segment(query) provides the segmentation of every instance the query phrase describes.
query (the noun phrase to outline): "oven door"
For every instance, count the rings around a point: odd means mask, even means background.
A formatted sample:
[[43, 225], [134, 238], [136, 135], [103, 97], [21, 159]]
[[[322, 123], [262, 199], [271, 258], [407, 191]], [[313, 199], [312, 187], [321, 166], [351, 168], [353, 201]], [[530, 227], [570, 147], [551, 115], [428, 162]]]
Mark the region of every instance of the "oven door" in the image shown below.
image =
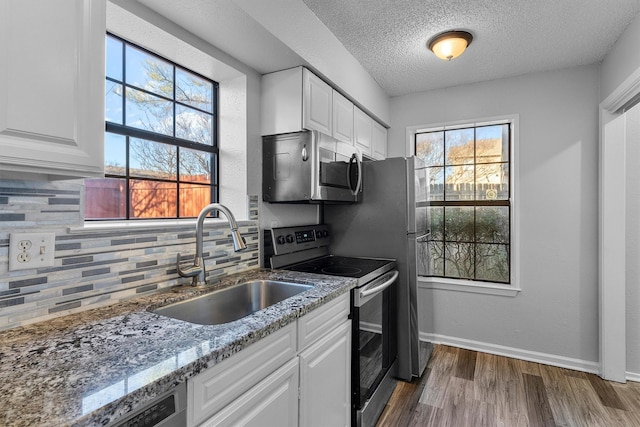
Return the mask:
[[352, 353], [352, 426], [374, 426], [395, 387], [396, 383], [392, 375], [397, 353], [397, 347], [395, 339], [396, 321], [396, 282], [398, 271], [392, 270], [363, 286], [352, 290], [352, 325], [353, 330]]

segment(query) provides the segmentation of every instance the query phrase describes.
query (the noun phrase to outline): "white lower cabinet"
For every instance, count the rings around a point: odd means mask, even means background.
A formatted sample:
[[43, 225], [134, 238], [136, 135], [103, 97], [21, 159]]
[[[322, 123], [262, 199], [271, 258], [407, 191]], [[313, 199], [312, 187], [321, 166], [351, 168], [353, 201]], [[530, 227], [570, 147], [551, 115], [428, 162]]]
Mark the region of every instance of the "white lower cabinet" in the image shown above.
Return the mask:
[[298, 425], [298, 359], [293, 359], [219, 412], [204, 422], [201, 426], [214, 427], [234, 426], [261, 427], [294, 427]]
[[188, 426], [314, 426], [318, 425], [347, 426], [350, 421], [351, 322], [348, 318], [349, 312], [349, 294], [347, 293], [320, 307], [281, 329], [189, 380], [187, 385], [188, 409]]
[[304, 427], [325, 426], [350, 426], [350, 388], [351, 368], [350, 364], [351, 346], [351, 322], [343, 322], [340, 326], [319, 341], [300, 353], [300, 390], [299, 425]]

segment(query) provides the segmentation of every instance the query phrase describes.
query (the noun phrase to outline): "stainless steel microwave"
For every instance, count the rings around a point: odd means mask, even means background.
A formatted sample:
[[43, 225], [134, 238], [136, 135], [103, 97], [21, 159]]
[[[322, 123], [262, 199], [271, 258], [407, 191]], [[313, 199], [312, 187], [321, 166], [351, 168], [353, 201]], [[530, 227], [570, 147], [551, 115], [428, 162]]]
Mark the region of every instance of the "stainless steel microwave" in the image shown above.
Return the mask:
[[362, 156], [359, 150], [353, 146], [316, 131], [304, 131], [263, 137], [263, 200], [272, 203], [355, 203], [361, 201], [362, 193]]

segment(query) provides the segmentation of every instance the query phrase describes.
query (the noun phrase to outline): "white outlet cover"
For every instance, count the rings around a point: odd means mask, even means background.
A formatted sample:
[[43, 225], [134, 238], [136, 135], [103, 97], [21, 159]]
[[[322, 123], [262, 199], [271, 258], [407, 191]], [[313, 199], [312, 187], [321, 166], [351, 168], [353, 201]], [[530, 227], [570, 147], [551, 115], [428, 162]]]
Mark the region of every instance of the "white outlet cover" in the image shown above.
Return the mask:
[[[29, 269], [52, 266], [54, 265], [55, 241], [55, 233], [10, 233], [9, 250], [9, 271], [18, 270]], [[25, 259], [29, 261], [20, 261]]]

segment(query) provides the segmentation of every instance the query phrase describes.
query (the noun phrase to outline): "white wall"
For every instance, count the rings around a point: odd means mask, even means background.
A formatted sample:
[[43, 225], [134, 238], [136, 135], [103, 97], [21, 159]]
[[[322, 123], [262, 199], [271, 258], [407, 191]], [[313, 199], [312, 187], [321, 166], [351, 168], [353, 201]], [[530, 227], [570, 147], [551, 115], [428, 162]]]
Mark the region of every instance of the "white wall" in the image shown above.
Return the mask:
[[390, 105], [392, 126], [389, 135], [389, 152], [391, 156], [405, 155], [405, 130], [407, 126], [424, 125], [513, 114], [519, 114], [519, 139], [516, 143], [520, 164], [517, 174], [520, 209], [520, 293], [514, 297], [475, 294], [443, 290], [420, 290], [420, 302], [427, 314], [420, 319], [420, 332], [432, 334], [485, 349], [594, 370], [598, 361], [598, 289], [597, 285], [598, 191], [598, 93], [599, 65], [592, 65], [419, 93], [392, 98]]

